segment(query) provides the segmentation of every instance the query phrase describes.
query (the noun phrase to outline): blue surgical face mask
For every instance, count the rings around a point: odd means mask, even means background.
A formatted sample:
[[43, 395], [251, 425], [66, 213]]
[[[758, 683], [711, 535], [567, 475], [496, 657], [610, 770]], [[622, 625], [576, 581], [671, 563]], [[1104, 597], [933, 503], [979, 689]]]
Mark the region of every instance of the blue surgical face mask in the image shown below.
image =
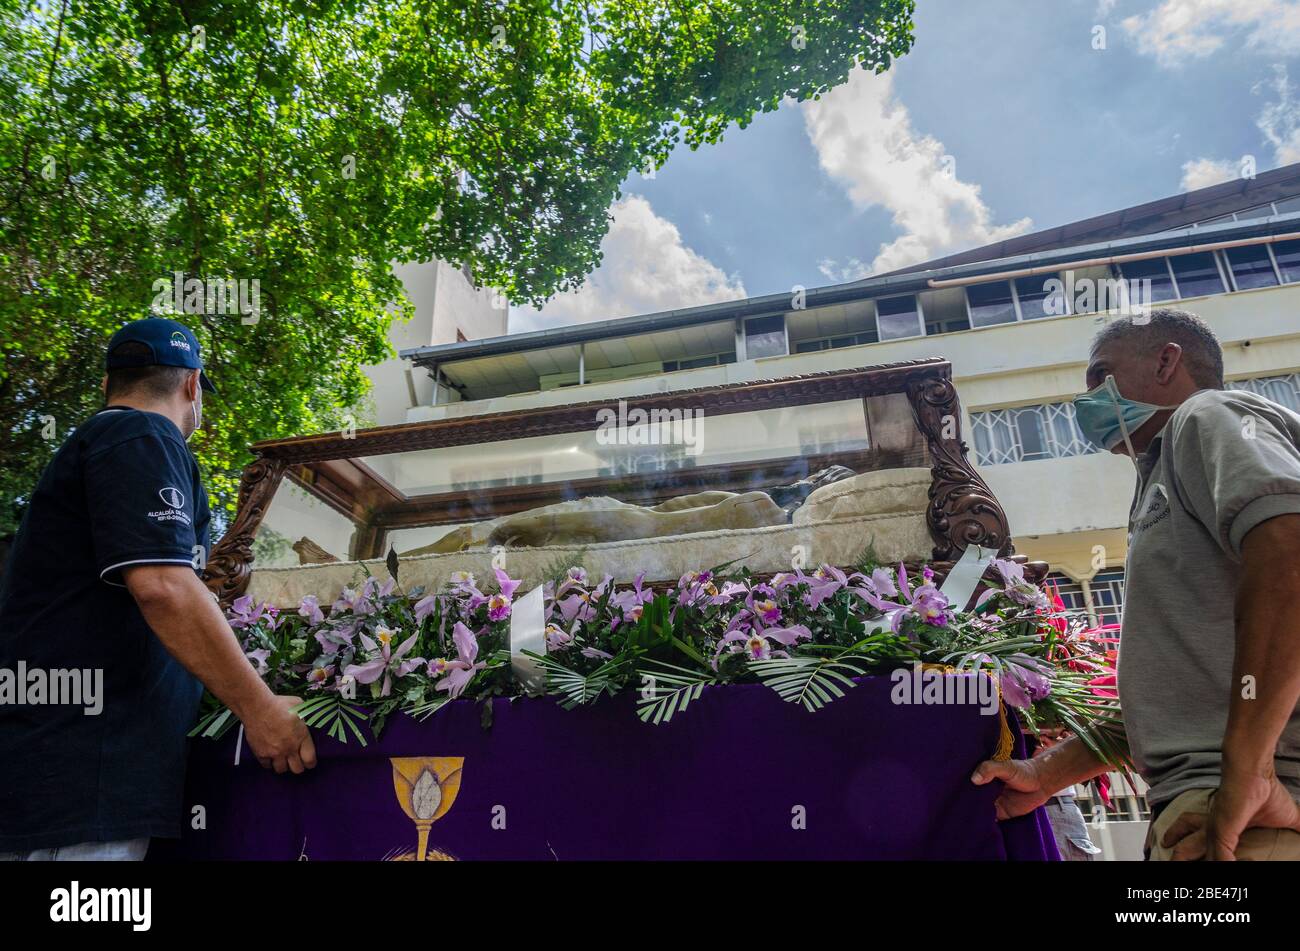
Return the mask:
[[1122, 441], [1126, 444], [1130, 457], [1137, 461], [1130, 435], [1161, 410], [1175, 409], [1176, 405], [1164, 406], [1127, 399], [1120, 394], [1113, 375], [1108, 375], [1100, 386], [1074, 398], [1073, 403], [1077, 422], [1084, 435], [1095, 444], [1109, 451]]

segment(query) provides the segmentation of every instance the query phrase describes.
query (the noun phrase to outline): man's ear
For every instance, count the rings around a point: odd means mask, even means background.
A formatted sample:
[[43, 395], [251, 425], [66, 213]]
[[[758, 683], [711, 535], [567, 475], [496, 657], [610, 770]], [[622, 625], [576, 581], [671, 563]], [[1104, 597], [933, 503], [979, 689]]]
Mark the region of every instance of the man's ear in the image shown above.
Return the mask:
[[1163, 385], [1170, 384], [1181, 362], [1182, 349], [1180, 345], [1170, 341], [1162, 347], [1158, 357], [1156, 369], [1157, 381]]
[[187, 379], [185, 394], [187, 402], [193, 402], [199, 398], [200, 381], [201, 371], [195, 369]]
[[107, 399], [108, 376], [105, 374], [102, 379], [101, 384], [101, 391], [105, 399]]

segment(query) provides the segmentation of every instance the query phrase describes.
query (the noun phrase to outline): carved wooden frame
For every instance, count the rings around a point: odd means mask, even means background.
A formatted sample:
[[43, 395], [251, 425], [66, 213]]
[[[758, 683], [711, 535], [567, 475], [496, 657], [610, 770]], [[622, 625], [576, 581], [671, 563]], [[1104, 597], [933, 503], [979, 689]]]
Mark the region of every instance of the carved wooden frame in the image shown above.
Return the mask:
[[[948, 360], [933, 359], [643, 395], [624, 399], [629, 412], [635, 408], [663, 410], [705, 408], [710, 416], [904, 393], [929, 450], [933, 477], [926, 516], [937, 568], [947, 567], [970, 543], [997, 550], [1005, 557], [1015, 554], [1005, 512], [967, 457], [967, 445], [961, 438], [961, 411]], [[591, 429], [601, 409], [618, 409], [618, 398], [506, 412], [455, 417], [360, 430], [352, 434], [332, 433], [261, 442], [253, 445], [254, 461], [243, 472], [236, 518], [210, 556], [204, 580], [224, 604], [245, 592], [252, 570], [252, 543], [270, 501], [286, 473], [310, 490], [311, 464], [392, 453], [484, 443]], [[1030, 577], [1044, 575], [1047, 566], [1035, 564]]]

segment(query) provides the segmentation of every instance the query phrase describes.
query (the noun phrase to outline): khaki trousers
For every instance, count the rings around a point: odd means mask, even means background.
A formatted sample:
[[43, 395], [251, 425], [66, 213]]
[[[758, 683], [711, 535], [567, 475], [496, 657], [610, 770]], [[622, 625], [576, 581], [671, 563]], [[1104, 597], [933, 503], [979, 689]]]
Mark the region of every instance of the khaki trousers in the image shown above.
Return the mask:
[[[1239, 861], [1273, 861], [1300, 860], [1300, 831], [1256, 827], [1248, 829], [1241, 835], [1235, 855]], [[1191, 789], [1176, 797], [1167, 805], [1149, 829], [1146, 841], [1149, 861], [1171, 861], [1173, 849], [1159, 845], [1163, 835], [1178, 817], [1186, 813], [1208, 814], [1210, 798], [1215, 789]]]

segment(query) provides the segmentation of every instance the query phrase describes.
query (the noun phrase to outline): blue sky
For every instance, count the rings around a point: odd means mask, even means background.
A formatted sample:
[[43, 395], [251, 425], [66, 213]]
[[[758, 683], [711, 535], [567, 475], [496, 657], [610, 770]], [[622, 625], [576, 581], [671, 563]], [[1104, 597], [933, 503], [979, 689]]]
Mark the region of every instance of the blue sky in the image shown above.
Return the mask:
[[882, 77], [858, 74], [816, 104], [787, 103], [743, 130], [733, 128], [720, 144], [693, 152], [679, 150], [653, 178], [630, 177], [604, 244], [605, 260], [580, 291], [553, 298], [540, 312], [518, 307], [510, 315], [511, 332], [629, 315], [852, 280], [1013, 235], [1097, 214], [1239, 176], [1245, 159], [1261, 171], [1300, 159], [1300, 0], [918, 0], [914, 49]]

